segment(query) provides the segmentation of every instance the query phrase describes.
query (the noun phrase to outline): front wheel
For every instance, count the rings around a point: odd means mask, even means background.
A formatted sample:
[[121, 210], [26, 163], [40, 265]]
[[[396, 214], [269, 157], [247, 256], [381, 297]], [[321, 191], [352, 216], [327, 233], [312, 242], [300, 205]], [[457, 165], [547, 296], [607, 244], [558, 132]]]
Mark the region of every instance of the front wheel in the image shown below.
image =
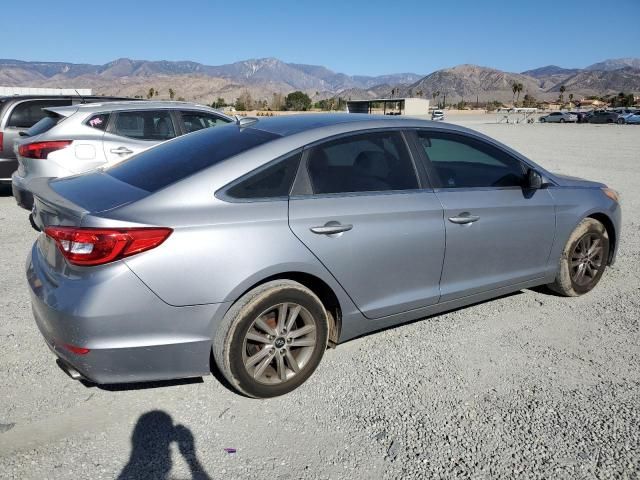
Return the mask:
[[621, 118], [617, 120], [617, 123], [621, 125], [625, 123], [625, 122], [624, 118]]
[[560, 123], [565, 123], [565, 119], [560, 119]]
[[233, 305], [222, 320], [215, 337], [213, 347], [214, 359], [221, 372], [234, 388], [251, 397], [266, 398], [285, 394], [295, 389], [308, 379], [321, 361], [328, 342], [328, 315], [321, 301], [313, 292], [297, 282], [286, 280], [276, 280], [264, 284], [248, 292]]
[[592, 218], [585, 218], [572, 233], [564, 248], [560, 259], [558, 272], [555, 282], [549, 285], [550, 289], [564, 296], [578, 296], [586, 293], [593, 289], [599, 282], [605, 270], [609, 254], [609, 238], [606, 229], [602, 223]]
[[542, 123], [545, 123], [546, 121], [546, 119], [545, 118], [541, 118], [538, 120]]

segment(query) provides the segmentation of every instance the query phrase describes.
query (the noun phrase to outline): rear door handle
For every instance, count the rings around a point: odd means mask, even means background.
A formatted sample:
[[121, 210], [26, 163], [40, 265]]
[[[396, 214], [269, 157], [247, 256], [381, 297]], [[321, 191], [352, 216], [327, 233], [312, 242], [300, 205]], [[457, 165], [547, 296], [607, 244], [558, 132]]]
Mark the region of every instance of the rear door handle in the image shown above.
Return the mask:
[[323, 226], [311, 227], [310, 229], [312, 233], [318, 234], [329, 235], [341, 233], [351, 230], [354, 226], [350, 224], [341, 224], [333, 222], [329, 222]]
[[477, 221], [481, 218], [480, 217], [475, 215], [472, 215], [468, 212], [463, 212], [458, 215], [459, 216], [450, 217], [447, 219], [451, 222], [457, 224], [467, 224], [472, 223]]
[[125, 147], [117, 147], [119, 148], [114, 148], [110, 150], [110, 152], [116, 154], [120, 155], [129, 154], [133, 153], [133, 151]]

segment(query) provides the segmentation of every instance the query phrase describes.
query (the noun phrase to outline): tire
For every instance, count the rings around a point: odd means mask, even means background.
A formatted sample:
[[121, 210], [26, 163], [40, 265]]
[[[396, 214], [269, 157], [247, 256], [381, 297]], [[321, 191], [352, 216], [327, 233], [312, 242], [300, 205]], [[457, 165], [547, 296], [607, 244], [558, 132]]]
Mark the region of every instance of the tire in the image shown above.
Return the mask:
[[[573, 297], [582, 295], [590, 291], [598, 284], [605, 270], [609, 256], [609, 238], [606, 229], [602, 223], [592, 218], [584, 218], [571, 234], [560, 257], [558, 273], [555, 282], [547, 286], [553, 291], [564, 296]], [[594, 245], [598, 239], [600, 250], [596, 249], [599, 254], [588, 255], [589, 242]], [[580, 264], [586, 262], [586, 266], [580, 267]], [[582, 277], [578, 274], [582, 269]]]
[[546, 121], [546, 119], [542, 117], [542, 118], [539, 119], [540, 123], [545, 123]]
[[625, 123], [625, 120], [622, 118], [621, 118], [617, 120], [617, 124], [620, 124], [621, 125]]
[[565, 123], [565, 119], [563, 118], [561, 118], [559, 122], [561, 123]]
[[[241, 393], [253, 398], [269, 398], [289, 393], [307, 380], [319, 365], [327, 345], [329, 331], [327, 311], [318, 297], [310, 290], [297, 282], [288, 280], [275, 280], [259, 286], [242, 296], [228, 311], [218, 327], [213, 344], [213, 357], [220, 371], [231, 385]], [[288, 332], [285, 331], [292, 317], [295, 317]], [[283, 304], [286, 315], [281, 314]], [[309, 333], [299, 334], [302, 330]], [[279, 322], [280, 315], [284, 320]]]

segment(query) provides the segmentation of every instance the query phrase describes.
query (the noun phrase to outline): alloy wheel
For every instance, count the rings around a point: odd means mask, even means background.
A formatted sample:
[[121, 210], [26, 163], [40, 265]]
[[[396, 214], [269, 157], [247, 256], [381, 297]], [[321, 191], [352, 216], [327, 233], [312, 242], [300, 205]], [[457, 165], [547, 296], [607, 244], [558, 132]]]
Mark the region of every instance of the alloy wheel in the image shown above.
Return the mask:
[[571, 279], [576, 284], [580, 286], [585, 286], [595, 280], [603, 265], [604, 255], [603, 241], [600, 235], [595, 233], [587, 233], [579, 239], [575, 246], [571, 255], [570, 264]]
[[261, 313], [252, 323], [245, 335], [243, 345], [242, 358], [244, 366], [249, 375], [257, 382], [270, 385], [283, 383], [295, 377], [305, 366], [309, 361], [317, 344], [315, 320], [308, 310], [296, 303], [282, 303], [269, 308]]

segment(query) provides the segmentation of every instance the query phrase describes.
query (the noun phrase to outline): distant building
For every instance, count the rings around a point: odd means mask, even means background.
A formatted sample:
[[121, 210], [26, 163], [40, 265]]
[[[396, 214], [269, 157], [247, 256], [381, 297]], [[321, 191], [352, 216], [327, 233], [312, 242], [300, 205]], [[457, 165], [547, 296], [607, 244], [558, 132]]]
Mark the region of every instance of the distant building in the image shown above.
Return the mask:
[[0, 96], [29, 95], [63, 95], [67, 96], [71, 95], [90, 96], [92, 95], [92, 89], [78, 89], [68, 88], [64, 89], [52, 88], [22, 87], [6, 87], [0, 86]]
[[603, 108], [609, 105], [605, 102], [595, 99], [583, 99], [575, 103], [581, 108]]
[[352, 113], [376, 114], [391, 115], [409, 115], [416, 116], [429, 114], [429, 100], [420, 98], [378, 98], [380, 99], [360, 100], [351, 100], [347, 101], [347, 112]]

